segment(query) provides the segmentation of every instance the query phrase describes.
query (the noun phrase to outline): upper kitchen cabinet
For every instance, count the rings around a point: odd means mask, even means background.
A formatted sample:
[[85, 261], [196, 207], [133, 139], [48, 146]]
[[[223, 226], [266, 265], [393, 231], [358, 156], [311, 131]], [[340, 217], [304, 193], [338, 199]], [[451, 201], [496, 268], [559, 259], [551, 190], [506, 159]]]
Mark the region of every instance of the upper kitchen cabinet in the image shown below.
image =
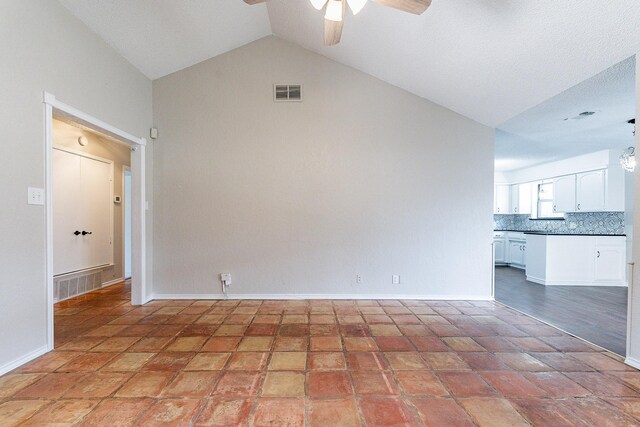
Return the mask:
[[576, 175], [572, 174], [555, 178], [553, 181], [553, 212], [574, 212], [576, 209]]
[[605, 169], [581, 173], [576, 175], [576, 211], [581, 212], [605, 211]]
[[523, 183], [521, 184], [514, 184], [510, 186], [510, 213], [515, 214], [531, 214], [532, 206], [532, 189], [533, 183]]
[[510, 186], [507, 184], [496, 184], [494, 192], [494, 214], [506, 214], [510, 213]]
[[605, 206], [604, 211], [625, 211], [625, 176], [626, 172], [621, 168], [617, 168], [611, 167], [606, 170], [605, 177]]
[[518, 185], [518, 212], [521, 214], [532, 214], [533, 199], [532, 201], [533, 193], [534, 183], [524, 183]]
[[558, 177], [553, 180], [554, 186], [554, 212], [587, 212], [610, 211], [624, 211], [624, 195], [625, 191], [624, 174], [621, 168], [607, 168]]

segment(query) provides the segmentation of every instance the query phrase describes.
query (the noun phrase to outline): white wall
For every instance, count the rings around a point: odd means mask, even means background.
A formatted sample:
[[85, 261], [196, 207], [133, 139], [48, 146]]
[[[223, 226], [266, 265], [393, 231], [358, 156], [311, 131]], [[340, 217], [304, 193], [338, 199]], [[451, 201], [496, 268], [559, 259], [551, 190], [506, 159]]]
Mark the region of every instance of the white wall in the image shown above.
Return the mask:
[[0, 373], [45, 347], [46, 339], [45, 219], [43, 206], [26, 205], [27, 186], [44, 187], [44, 145], [42, 92], [46, 90], [64, 102], [135, 135], [145, 136], [151, 122], [151, 82], [109, 47], [57, 2], [48, 0], [1, 0], [0, 6], [0, 91], [2, 98], [0, 105], [0, 160], [5, 178], [1, 182], [3, 201], [0, 213]]
[[[219, 294], [219, 273], [233, 273], [231, 293], [240, 296], [275, 295], [332, 295], [336, 294], [433, 296], [486, 298], [490, 297], [493, 175], [493, 130], [435, 104], [277, 38], [271, 36], [153, 82], [154, 121], [160, 132], [154, 151], [154, 291], [157, 296]], [[273, 83], [303, 83], [304, 103], [273, 103]], [[401, 274], [401, 285], [391, 285], [391, 274]], [[363, 276], [363, 284], [355, 285], [356, 274]]]

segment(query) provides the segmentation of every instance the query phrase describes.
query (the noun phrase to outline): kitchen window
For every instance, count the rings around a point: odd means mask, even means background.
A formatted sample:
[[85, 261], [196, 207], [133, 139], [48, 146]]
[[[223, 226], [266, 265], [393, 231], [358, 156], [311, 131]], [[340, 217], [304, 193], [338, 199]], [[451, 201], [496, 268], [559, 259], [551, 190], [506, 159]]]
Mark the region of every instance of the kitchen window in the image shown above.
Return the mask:
[[554, 191], [554, 185], [553, 182], [543, 183], [538, 184], [536, 219], [555, 218], [564, 218], [564, 213], [553, 212], [554, 203], [553, 199]]

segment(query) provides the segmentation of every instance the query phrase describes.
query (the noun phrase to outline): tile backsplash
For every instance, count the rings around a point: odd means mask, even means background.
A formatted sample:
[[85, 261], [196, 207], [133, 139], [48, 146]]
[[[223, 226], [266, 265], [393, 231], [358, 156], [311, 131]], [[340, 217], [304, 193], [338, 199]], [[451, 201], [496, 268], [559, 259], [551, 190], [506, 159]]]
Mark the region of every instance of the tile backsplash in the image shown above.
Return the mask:
[[494, 214], [494, 230], [501, 230], [524, 231], [536, 231], [569, 234], [606, 234], [617, 235], [625, 233], [625, 227], [624, 212], [583, 212], [579, 213], [567, 213], [564, 220], [530, 220], [528, 215], [522, 215], [512, 214], [508, 215]]

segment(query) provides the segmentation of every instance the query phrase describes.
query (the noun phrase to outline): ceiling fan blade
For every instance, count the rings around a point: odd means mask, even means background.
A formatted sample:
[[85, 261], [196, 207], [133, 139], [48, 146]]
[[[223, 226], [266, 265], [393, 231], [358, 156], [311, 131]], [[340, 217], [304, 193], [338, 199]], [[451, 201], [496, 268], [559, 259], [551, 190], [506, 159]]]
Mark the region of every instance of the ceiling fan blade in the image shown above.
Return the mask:
[[403, 11], [418, 15], [419, 15], [426, 11], [431, 4], [433, 0], [372, 0], [380, 4]]
[[[340, 41], [344, 22], [346, 6], [346, 0], [342, 0], [342, 13], [341, 20], [339, 21], [327, 19], [325, 15], [324, 24], [324, 46], [331, 46], [339, 43]], [[329, 7], [330, 5], [326, 6]]]
[[252, 5], [262, 3], [267, 1], [269, 0], [244, 0], [244, 2], [250, 5]]
[[340, 42], [343, 25], [344, 21], [335, 21], [324, 19], [324, 45], [329, 46], [337, 44]]

